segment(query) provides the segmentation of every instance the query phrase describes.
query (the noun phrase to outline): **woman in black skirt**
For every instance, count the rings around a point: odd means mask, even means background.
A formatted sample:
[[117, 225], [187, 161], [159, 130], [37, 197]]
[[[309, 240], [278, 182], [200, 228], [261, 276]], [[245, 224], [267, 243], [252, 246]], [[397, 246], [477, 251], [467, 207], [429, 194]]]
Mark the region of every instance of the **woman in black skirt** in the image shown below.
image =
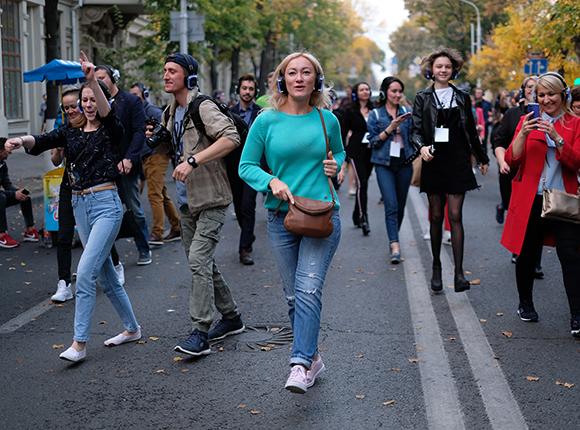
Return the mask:
[[485, 175], [488, 169], [489, 159], [483, 151], [477, 134], [469, 95], [453, 86], [450, 81], [456, 78], [463, 64], [463, 60], [458, 52], [452, 49], [441, 48], [431, 54], [422, 61], [422, 68], [425, 78], [435, 81], [432, 86], [419, 92], [416, 96], [413, 111], [413, 143], [419, 147], [423, 162], [420, 187], [421, 191], [427, 193], [429, 202], [431, 246], [433, 257], [431, 287], [432, 291], [442, 291], [442, 281], [440, 254], [442, 239], [442, 228], [445, 204], [447, 200], [451, 231], [451, 237], [455, 268], [454, 285], [456, 293], [470, 289], [470, 283], [465, 278], [463, 268], [464, 233], [462, 221], [462, 211], [465, 192], [479, 188], [472, 169], [470, 158], [473, 152], [480, 166], [480, 171]]

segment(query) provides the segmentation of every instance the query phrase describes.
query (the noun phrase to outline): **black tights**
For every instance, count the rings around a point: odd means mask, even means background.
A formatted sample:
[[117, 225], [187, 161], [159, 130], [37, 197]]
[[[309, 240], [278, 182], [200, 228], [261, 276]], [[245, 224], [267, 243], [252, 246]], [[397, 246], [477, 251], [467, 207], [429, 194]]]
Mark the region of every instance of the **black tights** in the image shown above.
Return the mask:
[[465, 194], [428, 194], [430, 218], [430, 225], [431, 247], [433, 258], [433, 267], [441, 267], [441, 263], [440, 256], [442, 240], [444, 213], [446, 200], [448, 204], [448, 212], [451, 229], [451, 238], [455, 267], [455, 274], [463, 276], [464, 231], [462, 221], [462, 211]]

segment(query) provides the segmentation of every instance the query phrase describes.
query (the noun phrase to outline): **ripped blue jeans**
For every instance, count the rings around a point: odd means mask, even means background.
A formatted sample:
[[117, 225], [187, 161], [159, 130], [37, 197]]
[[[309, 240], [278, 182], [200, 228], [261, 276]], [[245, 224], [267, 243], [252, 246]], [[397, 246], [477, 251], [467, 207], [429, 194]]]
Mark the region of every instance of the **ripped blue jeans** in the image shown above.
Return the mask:
[[318, 339], [320, 328], [320, 320], [322, 305], [322, 289], [327, 272], [340, 240], [341, 228], [339, 213], [335, 210], [332, 219], [334, 227], [333, 233], [329, 237], [321, 239], [298, 236], [287, 231], [283, 224], [286, 213], [269, 210], [267, 229], [268, 235], [280, 273], [285, 294], [289, 309], [288, 311], [294, 335], [290, 364], [301, 364], [309, 368], [318, 348]]

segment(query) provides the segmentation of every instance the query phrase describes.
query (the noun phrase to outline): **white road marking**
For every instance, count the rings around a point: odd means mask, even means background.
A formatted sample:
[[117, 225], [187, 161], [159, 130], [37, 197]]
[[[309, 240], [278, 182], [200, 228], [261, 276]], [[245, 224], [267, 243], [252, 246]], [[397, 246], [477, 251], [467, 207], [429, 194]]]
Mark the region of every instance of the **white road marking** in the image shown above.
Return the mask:
[[[473, 309], [466, 293], [456, 293], [444, 287], [448, 303], [473, 373], [474, 379], [478, 387], [490, 422], [493, 428], [499, 430], [524, 430], [528, 428], [519, 406], [513, 395], [498, 361], [488, 342], [479, 320]], [[410, 202], [414, 208], [421, 227], [421, 231], [425, 231], [428, 227], [428, 218], [426, 206], [418, 191], [414, 186], [409, 191]], [[442, 249], [441, 257], [444, 286], [453, 285], [453, 264], [447, 252]], [[474, 288], [482, 288], [480, 285]]]
[[428, 424], [430, 429], [466, 429], [454, 379], [443, 343], [438, 323], [427, 287], [425, 273], [417, 247], [418, 243], [412, 232], [409, 219], [403, 222], [401, 230], [402, 243], [405, 243], [405, 261], [403, 265], [415, 339], [417, 346], [417, 354]]
[[39, 316], [53, 308], [54, 306], [49, 298], [22, 313], [0, 326], [0, 334], [6, 334], [11, 333], [17, 330], [26, 324], [32, 321]]

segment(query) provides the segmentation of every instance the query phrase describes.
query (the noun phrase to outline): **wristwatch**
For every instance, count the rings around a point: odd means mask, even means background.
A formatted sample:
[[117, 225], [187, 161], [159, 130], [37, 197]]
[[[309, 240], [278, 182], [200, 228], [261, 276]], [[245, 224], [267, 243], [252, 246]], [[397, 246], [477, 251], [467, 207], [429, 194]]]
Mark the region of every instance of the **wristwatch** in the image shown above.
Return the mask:
[[194, 169], [198, 167], [198, 165], [194, 156], [191, 156], [187, 158], [187, 163], [193, 167]]
[[561, 136], [555, 143], [557, 147], [560, 147], [564, 145], [564, 140]]

